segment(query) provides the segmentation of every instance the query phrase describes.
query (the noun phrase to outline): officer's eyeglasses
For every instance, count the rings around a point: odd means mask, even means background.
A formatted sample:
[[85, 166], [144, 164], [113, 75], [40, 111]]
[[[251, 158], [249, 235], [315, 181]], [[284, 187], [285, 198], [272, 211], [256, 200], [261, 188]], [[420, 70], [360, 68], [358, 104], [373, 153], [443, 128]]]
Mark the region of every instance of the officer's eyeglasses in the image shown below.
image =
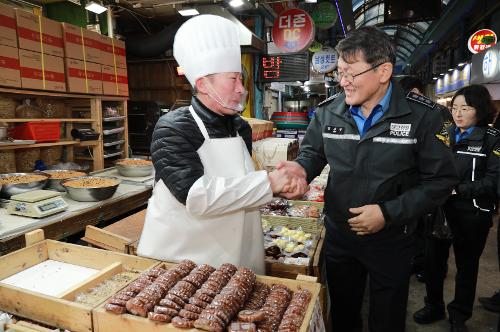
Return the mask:
[[371, 67], [366, 70], [354, 75], [352, 74], [347, 73], [337, 72], [338, 76], [338, 81], [341, 82], [343, 78], [347, 83], [349, 83], [350, 84], [354, 82], [355, 77], [357, 77], [366, 73], [376, 68], [385, 63], [386, 62], [382, 62]]
[[475, 108], [471, 106], [467, 106], [466, 105], [462, 106], [453, 106], [451, 110], [453, 114], [454, 112], [455, 114], [460, 112], [462, 114], [470, 112], [474, 110], [475, 110]]

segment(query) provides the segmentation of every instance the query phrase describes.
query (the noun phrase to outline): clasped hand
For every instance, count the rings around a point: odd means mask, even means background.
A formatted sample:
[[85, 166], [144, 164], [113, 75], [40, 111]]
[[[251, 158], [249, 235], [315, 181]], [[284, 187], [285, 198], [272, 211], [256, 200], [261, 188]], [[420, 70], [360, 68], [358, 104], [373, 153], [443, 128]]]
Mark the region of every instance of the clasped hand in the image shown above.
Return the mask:
[[279, 162], [275, 170], [269, 174], [272, 192], [288, 199], [292, 199], [301, 198], [308, 189], [308, 185], [306, 179], [306, 173], [303, 167], [296, 162], [291, 161]]

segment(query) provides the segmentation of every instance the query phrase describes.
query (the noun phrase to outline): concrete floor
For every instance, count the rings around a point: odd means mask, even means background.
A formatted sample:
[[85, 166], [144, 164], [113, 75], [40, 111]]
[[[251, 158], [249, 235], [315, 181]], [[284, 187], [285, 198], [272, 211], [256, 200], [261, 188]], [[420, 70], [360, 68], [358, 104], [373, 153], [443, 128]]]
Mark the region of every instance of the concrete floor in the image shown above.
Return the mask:
[[[485, 249], [481, 258], [473, 316], [467, 322], [470, 332], [496, 332], [497, 328], [498, 314], [490, 312], [484, 309], [477, 300], [477, 297], [484, 296], [491, 296], [495, 290], [500, 289], [500, 274], [498, 266], [496, 228], [499, 222], [495, 222], [490, 232]], [[412, 317], [414, 312], [423, 307], [423, 299], [425, 295], [425, 285], [417, 281], [413, 275], [411, 282], [408, 304], [406, 332], [446, 332], [451, 331], [447, 320], [440, 321], [429, 325], [420, 325], [414, 322]], [[448, 277], [445, 281], [445, 301], [449, 302], [453, 299], [454, 293], [454, 279], [456, 271], [453, 252], [451, 248]], [[363, 317], [367, 318], [367, 301], [365, 301], [363, 311]], [[363, 331], [368, 331], [367, 325]], [[366, 319], [364, 319], [365, 324], [366, 326]]]

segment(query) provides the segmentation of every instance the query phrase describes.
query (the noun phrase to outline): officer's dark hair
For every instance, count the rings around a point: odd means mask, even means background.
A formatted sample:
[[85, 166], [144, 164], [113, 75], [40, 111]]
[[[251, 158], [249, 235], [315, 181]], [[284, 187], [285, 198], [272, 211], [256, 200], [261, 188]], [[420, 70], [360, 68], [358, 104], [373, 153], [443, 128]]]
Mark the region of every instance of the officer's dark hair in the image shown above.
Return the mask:
[[424, 85], [422, 81], [418, 78], [414, 76], [406, 76], [399, 80], [399, 83], [403, 89], [406, 93], [411, 91], [411, 90], [415, 88], [419, 90], [423, 95], [424, 91]]
[[361, 52], [366, 62], [372, 65], [375, 65], [380, 63], [389, 62], [394, 65], [396, 61], [396, 52], [395, 47], [390, 37], [380, 29], [371, 26], [369, 27], [362, 27], [349, 32], [345, 39], [341, 40], [335, 48], [341, 58], [348, 63], [352, 63], [356, 61], [360, 51]]
[[489, 92], [484, 86], [480, 85], [469, 85], [471, 86], [464, 87], [458, 90], [453, 97], [451, 101], [452, 106], [456, 96], [463, 95], [468, 106], [474, 107], [476, 111], [477, 126], [486, 126], [493, 121], [494, 117], [496, 114], [496, 109], [492, 101], [491, 96]]

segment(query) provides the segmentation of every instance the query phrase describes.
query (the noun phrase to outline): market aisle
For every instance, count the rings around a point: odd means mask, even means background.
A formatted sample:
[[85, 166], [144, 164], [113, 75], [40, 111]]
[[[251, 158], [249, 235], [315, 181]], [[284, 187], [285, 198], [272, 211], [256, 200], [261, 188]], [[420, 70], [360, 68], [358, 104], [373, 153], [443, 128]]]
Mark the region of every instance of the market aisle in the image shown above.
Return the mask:
[[[476, 297], [473, 316], [467, 323], [470, 332], [497, 332], [496, 328], [498, 315], [483, 309], [477, 300], [479, 296], [491, 296], [495, 290], [500, 287], [500, 273], [498, 269], [496, 242], [496, 228], [498, 224], [496, 221], [490, 231], [485, 249], [481, 258]], [[425, 295], [425, 285], [417, 281], [413, 275], [410, 286], [410, 292], [408, 304], [407, 327], [406, 332], [449, 332], [449, 324], [447, 320], [428, 325], [419, 325], [414, 322], [412, 316], [414, 312], [423, 306], [423, 298]], [[449, 265], [449, 272], [445, 284], [445, 301], [451, 301], [454, 291], [454, 276], [456, 271], [454, 261], [453, 251], [451, 250]], [[366, 296], [363, 309], [363, 317], [367, 317], [367, 304], [368, 299]], [[368, 331], [366, 319], [364, 322], [365, 326], [363, 331]]]

